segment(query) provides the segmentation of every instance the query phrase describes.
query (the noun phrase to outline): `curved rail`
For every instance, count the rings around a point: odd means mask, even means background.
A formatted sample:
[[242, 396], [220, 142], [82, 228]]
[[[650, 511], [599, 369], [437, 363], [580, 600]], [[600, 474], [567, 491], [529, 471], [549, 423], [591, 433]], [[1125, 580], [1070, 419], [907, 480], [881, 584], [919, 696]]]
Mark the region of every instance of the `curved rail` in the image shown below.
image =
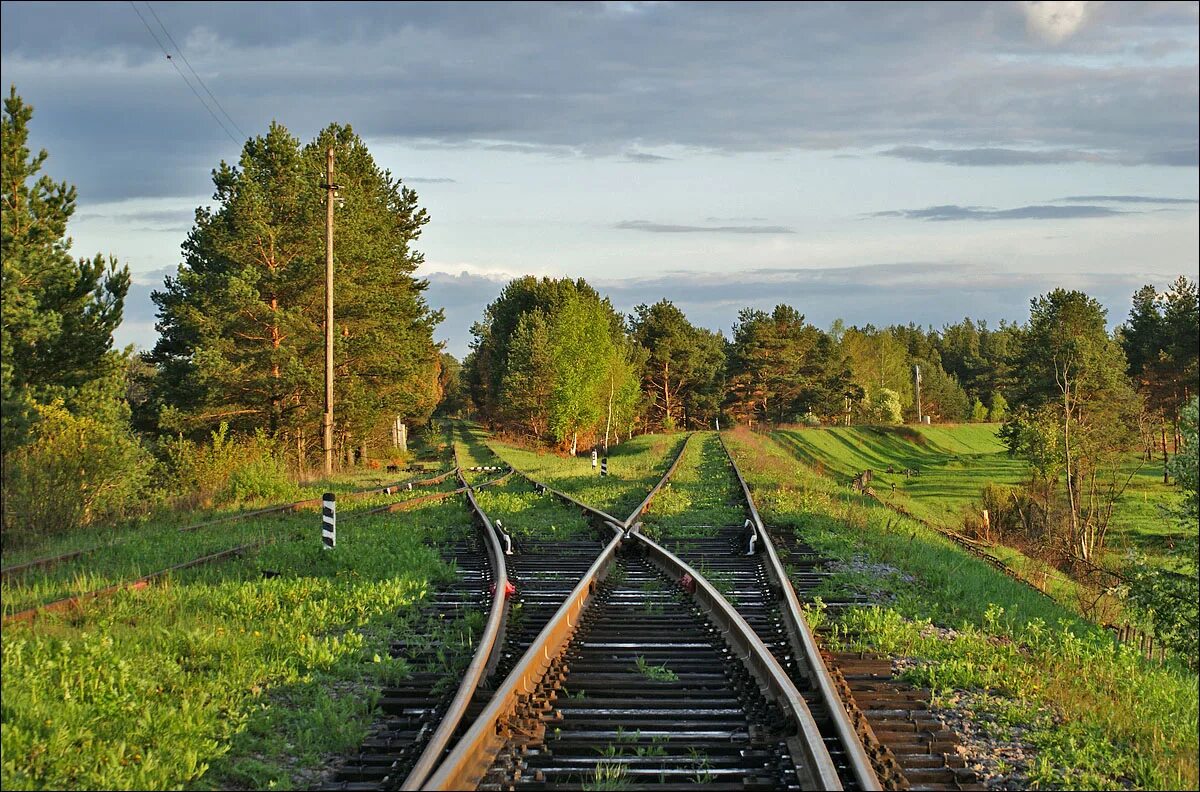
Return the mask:
[[877, 790], [882, 788], [871, 761], [834, 685], [811, 630], [803, 614], [798, 598], [757, 509], [747, 483], [719, 432], [718, 437], [740, 486], [752, 519], [754, 529], [767, 556], [767, 570], [772, 583], [781, 593], [781, 611], [794, 643], [799, 643], [794, 648], [807, 662], [811, 680], [826, 703], [837, 735], [847, 755], [852, 773], [864, 790]]
[[[537, 487], [579, 507], [604, 521], [617, 532], [553, 617], [548, 622], [464, 736], [426, 782], [423, 789], [463, 789], [476, 787], [509, 737], [505, 725], [571, 639], [583, 611], [612, 566], [617, 549], [626, 541], [636, 542], [665, 574], [678, 580], [688, 576], [696, 583], [691, 597], [720, 628], [728, 645], [738, 653], [767, 696], [794, 720], [797, 734], [788, 740], [793, 758], [805, 760], [796, 766], [798, 777], [805, 780], [805, 788], [842, 789], [836, 768], [804, 699], [776, 658], [731, 604], [700, 574], [674, 554], [636, 531], [636, 521], [679, 465], [691, 437], [690, 433], [666, 473], [632, 514], [623, 522], [523, 473], [519, 473]], [[867, 789], [879, 789], [877, 782]]]
[[492, 567], [495, 590], [488, 619], [471, 662], [464, 674], [458, 689], [439, 725], [401, 786], [405, 790], [419, 789], [436, 767], [469, 705], [480, 683], [494, 670], [498, 650], [503, 644], [502, 637], [507, 619], [507, 570], [504, 552], [492, 522], [476, 501], [473, 488], [458, 471], [460, 490], [465, 494], [472, 510], [482, 525], [485, 547]]

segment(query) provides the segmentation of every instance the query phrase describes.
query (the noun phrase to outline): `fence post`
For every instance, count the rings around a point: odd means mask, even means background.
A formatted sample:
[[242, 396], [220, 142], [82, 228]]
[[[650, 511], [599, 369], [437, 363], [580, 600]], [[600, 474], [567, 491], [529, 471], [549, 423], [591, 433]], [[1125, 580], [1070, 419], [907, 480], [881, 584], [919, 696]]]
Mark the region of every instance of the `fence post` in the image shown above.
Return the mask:
[[322, 495], [322, 529], [323, 549], [330, 550], [334, 548], [336, 541], [336, 497], [334, 493], [328, 492]]
[[601, 460], [600, 467], [600, 476], [608, 476], [608, 460], [606, 456]]

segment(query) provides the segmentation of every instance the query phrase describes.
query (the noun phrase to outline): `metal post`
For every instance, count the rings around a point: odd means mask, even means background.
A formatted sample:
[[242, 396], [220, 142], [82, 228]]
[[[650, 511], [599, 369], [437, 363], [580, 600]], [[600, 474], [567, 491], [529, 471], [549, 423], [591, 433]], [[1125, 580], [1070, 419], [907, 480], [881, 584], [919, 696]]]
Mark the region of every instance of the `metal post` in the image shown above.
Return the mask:
[[606, 456], [601, 460], [600, 467], [600, 474], [602, 477], [608, 475], [608, 460]]
[[923, 423], [923, 414], [920, 391], [921, 379], [919, 365], [914, 365], [917, 406], [918, 423]]
[[327, 190], [325, 286], [325, 389], [324, 410], [322, 419], [324, 460], [324, 472], [327, 476], [333, 473], [333, 367], [333, 252], [334, 248], [333, 235], [335, 194], [337, 186], [334, 182], [334, 149], [330, 146], [327, 150], [327, 163], [326, 183], [322, 186]]
[[594, 470], [597, 466], [598, 462], [598, 453], [594, 448], [591, 454], [591, 464]]
[[327, 492], [322, 495], [322, 531], [323, 549], [330, 550], [335, 547], [336, 539], [336, 497], [334, 493]]

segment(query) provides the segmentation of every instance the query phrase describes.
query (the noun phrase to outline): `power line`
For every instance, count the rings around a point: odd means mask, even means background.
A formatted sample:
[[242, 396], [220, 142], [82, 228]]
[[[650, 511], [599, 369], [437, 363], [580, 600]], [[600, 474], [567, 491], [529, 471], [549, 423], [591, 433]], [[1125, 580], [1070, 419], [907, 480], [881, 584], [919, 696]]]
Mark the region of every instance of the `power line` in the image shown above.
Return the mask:
[[230, 123], [244, 139], [248, 137], [236, 123], [214, 95], [200, 76], [191, 65], [182, 49], [173, 38], [153, 8], [150, 2], [146, 0], [145, 5], [155, 19], [162, 31], [173, 46], [191, 73], [200, 84], [216, 106]]
[[161, 49], [196, 97], [235, 145], [240, 145], [240, 141], [233, 135], [195, 88], [185, 74], [178, 66], [161, 40], [148, 23], [144, 16], [134, 3], [130, 0], [129, 3], [144, 25]]

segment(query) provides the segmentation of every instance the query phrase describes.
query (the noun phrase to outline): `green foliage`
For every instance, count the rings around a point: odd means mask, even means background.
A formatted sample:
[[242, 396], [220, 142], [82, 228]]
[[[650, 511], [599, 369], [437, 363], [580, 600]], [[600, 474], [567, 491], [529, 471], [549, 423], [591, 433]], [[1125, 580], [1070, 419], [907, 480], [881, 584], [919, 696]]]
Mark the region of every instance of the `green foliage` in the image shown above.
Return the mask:
[[976, 398], [973, 403], [971, 409], [971, 420], [974, 422], [985, 422], [988, 418], [988, 410], [980, 400]]
[[903, 413], [899, 396], [895, 391], [887, 388], [879, 388], [872, 397], [867, 415], [868, 420], [878, 424], [895, 426], [903, 423]]
[[528, 276], [510, 282], [486, 311], [484, 322], [473, 326], [474, 349], [465, 364], [472, 398], [489, 420], [522, 429], [539, 438], [547, 436], [576, 450], [582, 437], [585, 447], [591, 441], [630, 434], [639, 410], [640, 394], [638, 383], [640, 352], [625, 339], [621, 316], [584, 281], [538, 279]]
[[1008, 412], [1008, 405], [1003, 395], [997, 391], [992, 394], [989, 404], [987, 419], [990, 422], [1002, 422], [1007, 418]]
[[668, 433], [678, 427], [689, 428], [708, 426], [716, 415], [723, 395], [725, 362], [725, 342], [721, 335], [692, 325], [676, 306], [666, 299], [652, 305], [639, 304], [630, 318], [630, 334], [634, 342], [646, 351], [646, 360], [640, 373], [643, 388], [648, 396], [655, 423]]
[[28, 146], [28, 127], [33, 108], [22, 101], [13, 87], [5, 100], [2, 127], [2, 275], [0, 279], [0, 402], [0, 439], [5, 455], [30, 439], [32, 426], [38, 419], [37, 407], [60, 401], [71, 414], [118, 421], [128, 420], [123, 407], [123, 359], [112, 351], [112, 331], [120, 324], [131, 276], [111, 258], [72, 259], [66, 225], [75, 210], [76, 188], [39, 174], [48, 154], [44, 149], [34, 156]]
[[[4, 673], [3, 788], [159, 789], [192, 786], [227, 788], [243, 784], [264, 788], [299, 785], [331, 756], [360, 743], [373, 719], [371, 693], [407, 674], [405, 661], [389, 657], [388, 647], [397, 634], [426, 634], [428, 627], [416, 621], [418, 607], [435, 585], [454, 574], [425, 542], [458, 539], [463, 525], [461, 504], [450, 502], [400, 514], [366, 518], [339, 526], [339, 545], [333, 554], [320, 549], [312, 513], [278, 517], [248, 530], [271, 534], [277, 541], [244, 558], [186, 571], [150, 590], [125, 592], [97, 601], [69, 617], [47, 615], [34, 626], [6, 625], [3, 634]], [[192, 535], [166, 532], [165, 541], [192, 541]], [[4, 580], [6, 605], [16, 583]], [[283, 573], [267, 580], [262, 573], [268, 569]]]
[[759, 420], [780, 422], [793, 421], [803, 414], [833, 415], [841, 412], [843, 400], [851, 384], [851, 374], [843, 357], [833, 345], [830, 336], [805, 321], [805, 317], [791, 306], [779, 305], [769, 314], [760, 310], [746, 308], [739, 312], [728, 354], [729, 385], [726, 399], [728, 408], [736, 419], [747, 421]]
[[385, 443], [395, 415], [420, 424], [430, 416], [439, 398], [439, 354], [431, 335], [442, 314], [427, 307], [422, 294], [427, 284], [412, 277], [423, 258], [411, 248], [428, 218], [415, 193], [376, 165], [365, 145], [348, 126], [332, 125], [304, 147], [281, 126], [273, 123], [266, 135], [246, 141], [237, 167], [223, 162], [214, 172], [216, 209], [200, 208], [184, 248], [185, 262], [154, 298], [159, 310], [160, 339], [148, 359], [156, 365], [155, 400], [163, 409], [162, 428], [194, 434], [226, 422], [237, 431], [263, 430], [305, 450], [317, 444], [323, 400], [324, 244], [324, 191], [318, 189], [328, 147], [335, 149], [336, 181], [340, 186], [335, 225], [335, 376], [337, 381], [336, 434], [343, 446]]
[[1200, 551], [1200, 498], [1198, 488], [1200, 442], [1197, 434], [1198, 400], [1194, 397], [1182, 411], [1180, 428], [1185, 444], [1172, 461], [1172, 471], [1182, 495], [1174, 516], [1188, 533], [1171, 556], [1179, 569], [1165, 569], [1139, 558], [1131, 566], [1129, 593], [1131, 602], [1149, 616], [1154, 626], [1155, 636], [1196, 669], [1200, 664]]
[[[1000, 704], [984, 714], [1021, 724], [1041, 755], [1033, 780], [1045, 788], [1106, 788], [1193, 789], [1198, 779], [1196, 675], [1174, 664], [1163, 665], [1145, 660], [1135, 648], [1118, 644], [1108, 634], [968, 554], [937, 533], [878, 504], [845, 495], [762, 436], [736, 431], [726, 436], [768, 522], [778, 531], [794, 529], [823, 555], [847, 562], [864, 560], [896, 569], [895, 575], [871, 575], [874, 597], [889, 596], [892, 607], [845, 610], [836, 624], [840, 648], [918, 659], [910, 676], [914, 682], [941, 690], [967, 688], [996, 696]], [[854, 574], [837, 572], [820, 593], [841, 599], [857, 590]], [[931, 625], [954, 628], [952, 633], [930, 629]]]
[[238, 437], [230, 435], [228, 425], [223, 422], [212, 434], [208, 443], [198, 443], [186, 438], [178, 438], [164, 442], [166, 458], [166, 488], [179, 505], [199, 505], [210, 506], [216, 503], [242, 502], [259, 499], [277, 502], [297, 499], [297, 489], [275, 444], [261, 429], [254, 434]]
[[3, 479], [4, 535], [6, 542], [25, 542], [35, 537], [59, 534], [74, 529], [115, 520], [144, 512], [153, 459], [124, 426], [88, 417], [73, 416], [58, 400], [49, 405], [34, 405], [36, 419], [30, 442], [7, 454]]

